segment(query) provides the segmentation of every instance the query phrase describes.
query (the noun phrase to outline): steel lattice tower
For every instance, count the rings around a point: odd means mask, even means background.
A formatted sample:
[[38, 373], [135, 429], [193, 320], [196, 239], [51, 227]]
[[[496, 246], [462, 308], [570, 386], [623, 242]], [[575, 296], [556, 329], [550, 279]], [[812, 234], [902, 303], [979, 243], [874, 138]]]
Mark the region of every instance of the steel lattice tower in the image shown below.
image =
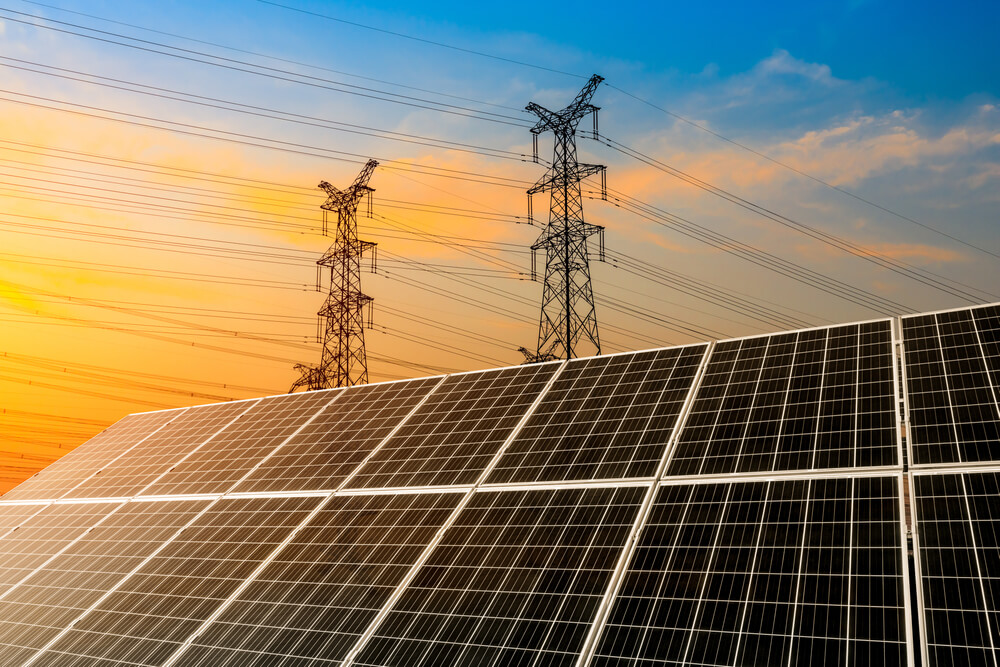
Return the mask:
[[334, 242], [317, 264], [320, 268], [329, 266], [331, 283], [326, 301], [318, 314], [324, 324], [322, 341], [323, 347], [321, 361], [317, 366], [298, 364], [294, 367], [301, 372], [301, 376], [293, 385], [290, 391], [305, 387], [309, 390], [348, 386], [368, 383], [368, 376], [364, 334], [364, 308], [371, 305], [373, 298], [361, 292], [360, 265], [363, 252], [375, 249], [377, 243], [359, 240], [357, 232], [357, 207], [363, 196], [374, 191], [367, 184], [378, 161], [369, 160], [352, 185], [343, 192], [323, 180], [318, 186], [329, 195], [322, 206], [324, 235], [328, 230], [327, 219], [329, 212], [337, 212], [337, 223]]
[[548, 225], [532, 247], [533, 253], [544, 248], [546, 260], [537, 350], [535, 354], [524, 352], [529, 362], [560, 358], [573, 359], [581, 338], [590, 340], [599, 355], [601, 350], [588, 258], [588, 237], [604, 232], [602, 227], [584, 222], [580, 182], [588, 176], [606, 171], [603, 165], [581, 164], [577, 162], [576, 133], [580, 119], [595, 112], [594, 129], [597, 133], [596, 113], [599, 109], [589, 103], [603, 77], [594, 74], [571, 104], [556, 113], [532, 102], [525, 107], [540, 118], [532, 129], [537, 162], [537, 136], [546, 130], [554, 133], [554, 156], [550, 170], [528, 191], [529, 205], [533, 194], [546, 191], [551, 191], [549, 220]]

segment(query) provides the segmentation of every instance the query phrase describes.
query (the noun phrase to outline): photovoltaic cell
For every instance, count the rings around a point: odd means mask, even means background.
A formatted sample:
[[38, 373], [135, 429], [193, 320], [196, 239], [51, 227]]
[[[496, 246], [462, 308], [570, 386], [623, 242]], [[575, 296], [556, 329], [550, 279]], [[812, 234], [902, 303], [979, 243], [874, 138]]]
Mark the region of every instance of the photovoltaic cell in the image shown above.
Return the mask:
[[1000, 496], [1000, 472], [985, 471], [947, 474], [913, 474], [916, 528], [919, 556], [919, 580], [922, 596], [924, 635], [926, 664], [932, 667], [948, 665], [995, 665], [1000, 655], [1000, 507], [996, 501]]
[[904, 665], [908, 662], [898, 479], [893, 477], [665, 485], [660, 489], [613, 604], [591, 663], [594, 667], [674, 665]]
[[0, 504], [0, 539], [10, 530], [14, 529], [26, 520], [45, 508], [44, 504], [6, 505]]
[[165, 411], [130, 415], [117, 422], [5, 494], [2, 500], [56, 499], [121, 455], [143, 438], [148, 436], [162, 426], [182, 414], [183, 410]]
[[193, 407], [144, 440], [123, 456], [103, 468], [64, 496], [66, 498], [95, 498], [129, 496], [136, 494], [221, 429], [238, 415], [254, 405], [253, 400]]
[[560, 365], [560, 363], [527, 365], [499, 370], [450, 376], [432, 393], [428, 399], [375, 454], [348, 483], [349, 488], [380, 488], [418, 486], [472, 484], [476, 481]]
[[290, 533], [319, 502], [320, 498], [252, 498], [220, 500], [78, 622], [39, 657], [35, 665], [113, 664], [160, 665], [180, 646]]
[[51, 505], [24, 521], [17, 529], [0, 539], [0, 596], [6, 592], [99, 521], [120, 505], [107, 503], [81, 505], [71, 504]]
[[349, 496], [333, 498], [241, 595], [196, 639], [175, 664], [183, 666], [246, 667], [280, 664], [339, 665], [463, 497], [462, 493], [435, 494]]
[[[208, 501], [171, 501], [167, 502], [139, 502], [126, 504], [59, 555], [44, 568], [36, 572], [7, 594], [0, 602], [0, 665], [19, 665], [37, 652], [116, 584], [181, 527], [208, 505]], [[64, 507], [84, 508], [90, 505], [69, 505]]]
[[690, 390], [708, 345], [698, 345], [623, 355], [607, 356], [569, 361], [486, 480], [488, 484], [640, 477], [654, 476], [683, 404]]
[[356, 666], [519, 665], [572, 666], [578, 657], [646, 490], [632, 487], [493, 492], [477, 492], [353, 662]]
[[427, 393], [440, 382], [441, 377], [355, 387], [349, 389], [237, 487], [235, 492], [270, 492], [336, 489], [372, 451], [412, 410]]
[[142, 492], [144, 496], [227, 492], [258, 463], [331, 401], [339, 390], [287, 395], [263, 399], [235, 421]]
[[1000, 461], [1000, 410], [997, 403], [997, 391], [1000, 384], [1000, 306], [987, 306], [970, 309], [902, 318], [903, 345], [905, 362], [909, 425], [908, 434], [914, 465]]
[[698, 475], [827, 469], [900, 465], [897, 445], [891, 325], [889, 320], [720, 342], [713, 351], [690, 412], [668, 466], [668, 475]]

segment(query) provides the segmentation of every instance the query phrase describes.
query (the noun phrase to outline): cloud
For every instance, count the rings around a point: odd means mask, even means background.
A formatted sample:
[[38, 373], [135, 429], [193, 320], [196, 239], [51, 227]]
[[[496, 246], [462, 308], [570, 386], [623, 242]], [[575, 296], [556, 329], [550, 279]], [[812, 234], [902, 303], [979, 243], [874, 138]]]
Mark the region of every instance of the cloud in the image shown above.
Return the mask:
[[832, 76], [830, 67], [826, 65], [811, 63], [792, 57], [788, 52], [782, 49], [778, 49], [768, 58], [757, 64], [754, 68], [753, 73], [761, 78], [773, 75], [792, 75], [802, 77], [826, 85], [833, 85], [839, 82]]

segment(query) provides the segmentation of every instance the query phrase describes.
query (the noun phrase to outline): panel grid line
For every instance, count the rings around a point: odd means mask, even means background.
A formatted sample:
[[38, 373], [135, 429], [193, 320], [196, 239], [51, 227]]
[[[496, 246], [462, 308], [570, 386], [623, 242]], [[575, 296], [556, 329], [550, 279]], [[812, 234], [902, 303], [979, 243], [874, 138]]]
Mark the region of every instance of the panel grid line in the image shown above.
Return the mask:
[[853, 577], [853, 559], [855, 532], [854, 519], [855, 508], [858, 501], [856, 497], [856, 479], [850, 479], [849, 484], [849, 495], [851, 499], [849, 513], [848, 529], [849, 533], [847, 553], [848, 553], [847, 576], [846, 612], [845, 633], [845, 665], [850, 663], [850, 651], [852, 635], [850, 622], [852, 606], [851, 600]]
[[250, 477], [266, 462], [276, 454], [323, 413], [336, 403], [345, 394], [344, 390], [334, 392], [330, 400], [318, 408], [316, 412], [304, 422], [254, 465], [247, 469], [244, 475], [234, 482], [224, 494], [226, 495], [233, 490], [239, 487], [242, 482]]
[[731, 496], [735, 485], [727, 485], [726, 494], [722, 502], [720, 512], [720, 520], [715, 530], [712, 544], [710, 548], [710, 554], [704, 570], [705, 575], [700, 588], [694, 611], [691, 615], [691, 623], [688, 633], [685, 649], [681, 660], [681, 664], [688, 664], [688, 660], [695, 635], [695, 630], [698, 625], [700, 612], [705, 598], [705, 594], [710, 578], [709, 574], [712, 570], [713, 565], [720, 552], [718, 546], [725, 524], [725, 518]]
[[[976, 336], [977, 346], [981, 356], [985, 362], [987, 355], [983, 346], [978, 322], [974, 314], [971, 314], [970, 318], [973, 329]], [[985, 374], [993, 400], [994, 406], [997, 410], [997, 414], [1000, 415], [1000, 401], [998, 401], [997, 389], [994, 384], [992, 376], [987, 365]]]
[[636, 517], [630, 534], [626, 542], [604, 596], [593, 622], [575, 667], [584, 667], [590, 664], [596, 650], [598, 641], [610, 614], [612, 602], [617, 595], [637, 544], [640, 533], [644, 527], [651, 511], [659, 486], [658, 480], [663, 477], [674, 449], [690, 413], [700, 386], [707, 370], [708, 363], [715, 349], [715, 343], [710, 343], [706, 348], [677, 419], [675, 427], [658, 465], [654, 480], [644, 498]]
[[126, 583], [144, 566], [170, 545], [172, 541], [182, 534], [185, 529], [193, 524], [219, 502], [219, 498], [212, 501], [173, 534], [122, 578], [85, 610], [78, 615], [29, 659], [21, 667], [30, 667], [50, 648], [71, 631], [77, 623], [110, 597]]
[[161, 667], [171, 667], [190, 646], [195, 639], [199, 636], [216, 620], [220, 617], [223, 613], [258, 577], [309, 523], [327, 506], [333, 497], [334, 493], [330, 492], [302, 520], [258, 565], [212, 613], [189, 635], [161, 665]]
[[[789, 371], [788, 383], [787, 383], [783, 400], [781, 414], [779, 418], [778, 429], [775, 436], [776, 442], [780, 442], [783, 435], [786, 422], [786, 417], [788, 409], [788, 403], [792, 388], [793, 382], [793, 374], [794, 366]], [[793, 345], [792, 358], [793, 362], [797, 358], [801, 339], [801, 336], [797, 334]], [[776, 469], [780, 451], [780, 447], [775, 447], [770, 468], [772, 470]]]
[[[761, 512], [760, 520], [757, 527], [757, 535], [754, 547], [754, 554], [748, 572], [748, 586], [742, 602], [743, 609], [740, 618], [738, 631], [733, 652], [733, 656], [739, 656], [740, 647], [745, 633], [747, 615], [751, 606], [751, 598], [753, 586], [756, 582], [757, 572], [757, 567], [767, 516], [765, 512]], [[768, 482], [763, 500], [765, 507], [772, 495], [773, 482]], [[681, 531], [677, 531], [678, 537]]]
[[207, 438], [199, 445], [193, 449], [171, 466], [171, 468], [165, 471], [141, 489], [132, 494], [133, 497], [142, 495], [147, 489], [151, 488], [178, 466], [182, 464], [204, 447], [221, 433], [231, 426], [250, 410], [261, 403], [261, 399], [251, 401], [247, 401], [247, 407], [241, 412], [237, 414], [225, 424], [220, 427], [217, 431]]
[[475, 495], [475, 489], [484, 482], [506, 448], [513, 440], [530, 417], [559, 376], [567, 363], [563, 362], [556, 369], [492, 459], [479, 476], [476, 485], [466, 494], [434, 536], [393, 592], [344, 658], [341, 667], [351, 667], [355, 659], [373, 636], [379, 626], [389, 613], [422, 566], [426, 563], [444, 535]]
[[143, 438], [140, 439], [118, 456], [104, 464], [101, 468], [95, 471], [89, 476], [81, 480], [75, 485], [64, 492], [58, 499], [64, 498], [108, 467], [126, 456], [145, 441], [154, 436], [160, 431], [187, 413], [190, 408], [181, 408], [173, 418], [163, 424]]
[[[982, 553], [977, 544], [975, 527], [973, 523], [973, 515], [969, 502], [969, 495], [966, 482], [966, 478], [963, 473], [959, 478], [961, 482], [962, 495], [967, 517], [970, 541], [972, 545], [978, 583], [984, 604], [987, 609], [991, 598], [986, 595], [981, 561]], [[994, 633], [993, 624], [990, 613], [984, 613], [984, 619], [986, 624], [988, 637], [994, 665], [998, 665], [997, 651], [993, 637]]]
[[96, 528], [112, 517], [117, 512], [125, 506], [125, 502], [119, 501], [118, 506], [112, 509], [99, 520], [61, 548], [42, 563], [27, 574], [0, 594], [0, 600], [4, 599], [21, 584], [43, 569]]
[[[146, 439], [150, 437], [173, 421], [178, 416], [186, 412], [186, 408], [175, 408], [152, 413], [142, 413], [138, 415], [129, 415], [102, 431], [49, 466], [45, 468], [4, 494], [4, 498], [16, 497], [24, 493], [24, 487], [31, 488], [38, 480], [42, 485], [47, 481], [57, 481], [45, 479], [45, 473], [50, 471], [54, 468], [60, 471], [62, 466], [71, 465], [75, 460], [72, 455], [76, 452], [78, 457], [89, 451], [81, 448], [87, 447], [97, 441], [99, 446], [106, 439], [114, 440], [120, 436], [112, 432], [109, 436], [104, 436], [112, 429], [131, 417], [142, 423], [141, 418], [143, 414], [153, 414], [158, 416], [164, 413], [178, 411], [175, 416], [165, 421], [130, 446], [126, 446], [125, 450], [119, 453], [92, 470], [69, 488], [62, 491], [60, 495], [50, 496], [38, 500], [57, 500], [84, 483], [112, 463], [120, 459]], [[123, 427], [126, 432], [120, 435], [127, 436], [130, 426], [127, 422]]]
[[346, 489], [347, 487], [364, 467], [397, 432], [407, 424], [412, 416], [421, 408], [442, 385], [449, 376], [447, 375], [441, 377], [438, 383], [434, 385], [410, 411], [368, 454], [351, 472], [341, 483], [336, 490], [338, 493]]
[[[202, 633], [230, 607], [233, 603], [281, 553], [301, 530], [312, 521], [349, 482], [353, 476], [364, 464], [406, 421], [434, 392], [447, 376], [442, 376], [441, 380], [414, 406], [407, 416], [396, 425], [369, 454], [367, 458], [356, 466], [352, 473], [343, 479], [336, 490], [328, 492], [319, 504], [287, 537], [282, 543], [277, 546], [251, 575], [218, 607], [216, 611], [197, 628], [188, 637], [166, 661], [162, 667], [168, 667], [176, 663]], [[338, 392], [334, 399], [314, 415], [314, 419], [345, 392]], [[250, 477], [255, 471], [251, 470], [240, 480], [235, 483], [232, 488], [238, 488], [241, 482]], [[296, 433], [305, 428], [313, 419], [309, 419]], [[288, 441], [296, 435], [292, 433]]]
[[[754, 390], [747, 413], [748, 417], [753, 414], [753, 410], [757, 403], [757, 399], [760, 389], [761, 379], [763, 378], [766, 366], [766, 360], [774, 337], [772, 336], [767, 339], [763, 353], [761, 365], [756, 378]], [[748, 428], [743, 430], [740, 440], [737, 456], [738, 459], [742, 456], [748, 433], [750, 429]]]
[[[818, 438], [822, 414], [822, 402], [823, 394], [826, 378], [826, 367], [830, 344], [830, 328], [825, 331], [823, 354], [821, 366], [820, 382], [818, 394], [819, 400], [819, 406], [817, 412], [816, 424], [813, 438], [813, 442], [818, 442]], [[813, 447], [811, 469], [816, 469], [816, 457], [818, 453], [818, 447]]]
[[944, 372], [942, 376], [945, 386], [945, 390], [944, 394], [947, 399], [951, 418], [951, 427], [954, 439], [957, 462], [963, 462], [963, 458], [960, 446], [960, 440], [958, 432], [958, 423], [955, 414], [954, 404], [952, 398], [949, 377], [947, 370], [947, 363], [944, 352], [944, 346], [940, 331], [940, 324], [936, 315], [934, 318], [935, 333], [938, 344], [938, 349], [941, 359], [942, 368]]
[[[792, 617], [789, 629], [789, 650], [787, 667], [791, 667], [793, 658], [795, 654], [796, 624], [798, 613], [802, 579], [804, 568], [806, 550], [805, 546], [808, 533], [803, 524], [802, 538], [799, 548], [799, 563], [797, 569], [795, 594], [792, 598]], [[809, 511], [813, 496], [812, 492], [813, 480], [807, 480], [805, 509], [803, 513], [803, 522], [808, 521]]]

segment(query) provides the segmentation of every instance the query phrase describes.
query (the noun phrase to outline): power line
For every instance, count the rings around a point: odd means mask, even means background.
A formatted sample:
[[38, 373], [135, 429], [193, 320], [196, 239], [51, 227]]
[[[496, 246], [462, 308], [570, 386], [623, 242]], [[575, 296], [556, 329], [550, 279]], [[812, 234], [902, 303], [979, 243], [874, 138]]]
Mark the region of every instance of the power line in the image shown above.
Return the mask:
[[802, 233], [814, 239], [898, 274], [939, 290], [953, 296], [968, 299], [974, 302], [981, 298], [947, 285], [942, 280], [967, 288], [977, 290], [992, 298], [1000, 297], [909, 264], [863, 248], [852, 242], [790, 218], [758, 204], [713, 185], [613, 140], [603, 137], [598, 140], [611, 148], [671, 175], [685, 182], [726, 200], [756, 214]]
[[[38, 21], [84, 30], [95, 34], [88, 34], [7, 16], [5, 20], [38, 28], [180, 59], [253, 75], [376, 100], [458, 116], [508, 125], [525, 126], [522, 118], [421, 98], [309, 75], [169, 45], [162, 43], [48, 18], [33, 14], [5, 8], [0, 8], [4, 12], [32, 18]], [[117, 41], [111, 37], [128, 40], [133, 43]], [[168, 49], [175, 52], [158, 50], [152, 46]]]
[[518, 112], [523, 110], [519, 108], [413, 86], [343, 71], [317, 65], [220, 44], [215, 42], [193, 38], [182, 35], [106, 18], [95, 15], [54, 6], [32, 0], [20, 0], [25, 3], [118, 25], [223, 49], [230, 51], [300, 66], [350, 77], [441, 96], [509, 110]]
[[[606, 84], [612, 89], [632, 99], [723, 141], [815, 182], [825, 187], [897, 218], [925, 229], [964, 246], [1000, 260], [1000, 254], [964, 240], [952, 234], [925, 223], [836, 185], [724, 135], [613, 84]], [[585, 80], [586, 76], [500, 56], [401, 33], [298, 8], [269, 0], [256, 0], [261, 3], [338, 22], [360, 28], [503, 62], [564, 75]]]

